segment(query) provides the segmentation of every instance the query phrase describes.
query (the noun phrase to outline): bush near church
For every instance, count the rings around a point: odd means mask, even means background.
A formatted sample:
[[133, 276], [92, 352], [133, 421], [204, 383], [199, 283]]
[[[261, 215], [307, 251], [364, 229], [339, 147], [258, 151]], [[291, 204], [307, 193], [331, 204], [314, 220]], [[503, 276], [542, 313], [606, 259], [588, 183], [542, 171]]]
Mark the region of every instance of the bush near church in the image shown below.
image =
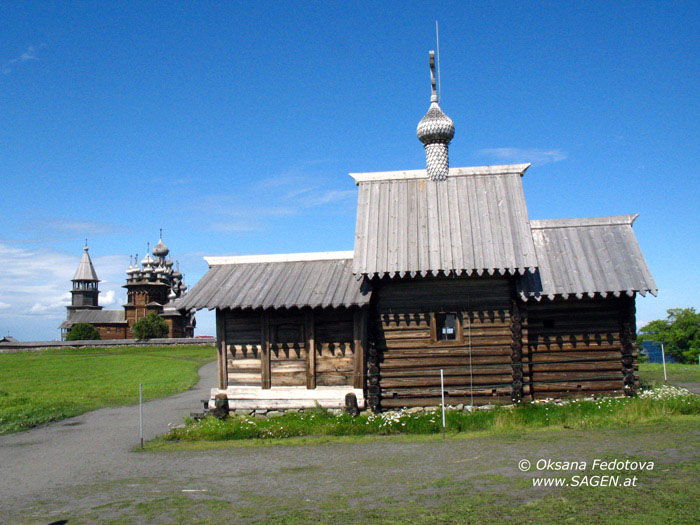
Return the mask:
[[168, 326], [164, 319], [160, 317], [157, 313], [151, 312], [145, 317], [136, 322], [132, 327], [132, 332], [135, 338], [140, 339], [163, 338], [168, 336]]
[[66, 340], [70, 341], [89, 340], [99, 340], [101, 339], [100, 335], [98, 331], [92, 324], [86, 323], [76, 323], [71, 329], [66, 338]]

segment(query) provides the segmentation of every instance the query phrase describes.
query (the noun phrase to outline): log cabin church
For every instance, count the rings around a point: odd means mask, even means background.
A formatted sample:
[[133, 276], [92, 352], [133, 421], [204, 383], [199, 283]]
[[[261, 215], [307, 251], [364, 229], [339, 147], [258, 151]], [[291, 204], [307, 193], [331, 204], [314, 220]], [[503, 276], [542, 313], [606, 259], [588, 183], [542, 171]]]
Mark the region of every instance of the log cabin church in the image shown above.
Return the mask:
[[426, 170], [350, 174], [358, 188], [355, 244], [353, 251], [205, 258], [211, 269], [177, 305], [181, 310], [216, 309], [219, 375], [211, 399], [226, 397], [231, 409], [248, 410], [343, 406], [345, 394], [354, 393], [361, 407], [377, 410], [441, 404], [441, 370], [446, 404], [482, 405], [590, 395], [635, 395], [638, 384], [635, 336], [635, 295], [658, 291], [631, 228], [637, 215], [551, 220], [529, 219], [521, 180], [530, 164], [449, 168], [448, 146], [455, 133], [453, 122], [439, 107], [435, 86], [434, 61], [431, 51], [432, 96], [428, 112], [418, 124], [417, 133], [426, 153]]
[[87, 323], [93, 325], [99, 333], [102, 340], [134, 338], [131, 329], [135, 322], [154, 312], [163, 318], [168, 326], [168, 338], [185, 338], [194, 336], [195, 319], [193, 313], [180, 311], [175, 308], [175, 301], [186, 293], [187, 287], [183, 281], [184, 275], [173, 264], [168, 247], [162, 242], [162, 230], [159, 242], [154, 246], [151, 258], [150, 244], [146, 255], [139, 268], [137, 255], [133, 260], [126, 272], [127, 301], [122, 310], [104, 310], [99, 304], [99, 280], [90, 256], [86, 240], [82, 257], [72, 281], [71, 305], [67, 306], [67, 318], [59, 327], [64, 341], [74, 325], [78, 323]]

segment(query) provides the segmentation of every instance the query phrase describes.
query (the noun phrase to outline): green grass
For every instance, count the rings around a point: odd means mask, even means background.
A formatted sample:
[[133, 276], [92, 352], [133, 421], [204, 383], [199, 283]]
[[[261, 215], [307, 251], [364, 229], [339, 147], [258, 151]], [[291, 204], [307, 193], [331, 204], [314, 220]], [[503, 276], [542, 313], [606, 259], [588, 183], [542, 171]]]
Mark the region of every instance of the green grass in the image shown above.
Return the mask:
[[215, 358], [215, 349], [210, 346], [163, 347], [138, 347], [63, 349], [11, 354], [0, 354], [0, 434], [23, 430], [36, 425], [77, 415], [102, 407], [133, 404], [138, 402], [138, 384], [144, 383], [144, 398], [148, 400], [169, 395], [186, 390], [198, 381], [197, 369]]
[[[526, 404], [515, 407], [499, 407], [471, 412], [448, 409], [446, 413], [446, 430], [449, 434], [476, 432], [505, 433], [513, 434], [548, 427], [577, 429], [600, 428], [617, 428], [652, 421], [661, 421], [675, 416], [700, 415], [700, 395], [665, 393], [654, 398], [604, 398], [594, 401], [579, 400], [564, 404]], [[235, 415], [222, 420], [208, 417], [200, 421], [188, 420], [183, 428], [174, 428], [150, 447], [155, 448], [166, 442], [181, 442], [279, 439], [308, 436], [352, 436], [410, 434], [438, 434], [443, 430], [440, 409], [423, 412], [392, 412], [380, 414], [362, 414], [355, 418], [345, 413], [336, 414], [320, 409], [310, 411], [288, 413], [275, 417], [262, 418], [251, 416]]]
[[[694, 364], [667, 363], [667, 369], [668, 383], [672, 384], [683, 383], [697, 383], [700, 387], [700, 365]], [[640, 380], [644, 383], [652, 385], [658, 385], [664, 383], [663, 365], [655, 363], [640, 363], [639, 370]]]

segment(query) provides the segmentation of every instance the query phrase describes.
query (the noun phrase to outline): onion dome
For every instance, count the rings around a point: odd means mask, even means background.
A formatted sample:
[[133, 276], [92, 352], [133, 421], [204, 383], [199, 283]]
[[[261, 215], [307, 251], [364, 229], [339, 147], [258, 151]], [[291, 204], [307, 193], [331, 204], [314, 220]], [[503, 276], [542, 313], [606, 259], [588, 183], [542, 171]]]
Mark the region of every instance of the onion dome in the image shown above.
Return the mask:
[[169, 249], [163, 242], [161, 237], [158, 242], [154, 247], [152, 252], [154, 256], [159, 257], [164, 257], [168, 255], [169, 253]]
[[168, 296], [169, 300], [171, 301], [177, 298], [177, 294], [174, 290], [172, 288]]
[[426, 169], [431, 180], [444, 180], [449, 172], [448, 146], [455, 133], [454, 123], [440, 108], [436, 91], [435, 72], [434, 52], [430, 50], [431, 90], [431, 103], [428, 111], [418, 124], [417, 131], [418, 139], [424, 144], [426, 152]]
[[174, 263], [173, 263], [172, 259], [168, 258], [167, 258], [165, 262], [165, 266], [168, 268], [172, 268]]
[[420, 141], [425, 145], [432, 143], [440, 143], [449, 144], [455, 134], [455, 130], [453, 122], [441, 109], [436, 100], [431, 100], [431, 104], [429, 110], [419, 123], [417, 129], [417, 135]]
[[138, 267], [134, 265], [134, 257], [130, 255], [130, 264], [126, 271], [127, 276], [132, 276], [139, 271]]
[[141, 260], [141, 264], [144, 268], [153, 266], [155, 263], [154, 259], [147, 253], [146, 257], [145, 257]]

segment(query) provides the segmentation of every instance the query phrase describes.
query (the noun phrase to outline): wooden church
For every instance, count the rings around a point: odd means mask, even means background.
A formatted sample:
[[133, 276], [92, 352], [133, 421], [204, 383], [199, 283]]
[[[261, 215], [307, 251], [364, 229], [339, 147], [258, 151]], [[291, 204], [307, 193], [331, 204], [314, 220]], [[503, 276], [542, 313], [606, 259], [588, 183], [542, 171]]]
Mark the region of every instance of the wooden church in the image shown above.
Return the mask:
[[211, 269], [176, 306], [184, 312], [216, 308], [219, 376], [211, 398], [226, 396], [231, 409], [272, 409], [343, 406], [345, 394], [355, 393], [360, 406], [376, 410], [440, 404], [442, 371], [446, 404], [482, 405], [590, 395], [634, 395], [638, 386], [635, 334], [635, 295], [658, 291], [631, 228], [637, 215], [530, 221], [521, 180], [530, 164], [458, 168], [449, 168], [448, 146], [454, 135], [454, 123], [440, 108], [436, 94], [433, 56], [431, 51], [432, 96], [429, 109], [416, 130], [426, 152], [426, 170], [350, 174], [359, 188], [354, 251], [205, 258]]
[[96, 328], [102, 340], [134, 338], [131, 327], [139, 320], [154, 312], [164, 319], [168, 327], [168, 338], [184, 338], [193, 337], [196, 321], [193, 314], [176, 310], [175, 301], [186, 293], [187, 287], [183, 281], [184, 275], [173, 264], [168, 247], [163, 243], [161, 230], [161, 237], [153, 249], [153, 257], [147, 252], [139, 267], [137, 256], [126, 271], [126, 282], [123, 286], [127, 291], [127, 301], [122, 310], [104, 309], [99, 303], [99, 280], [90, 256], [86, 240], [82, 257], [72, 281], [71, 305], [67, 306], [67, 318], [59, 327], [64, 341], [74, 326], [79, 323], [91, 324]]

